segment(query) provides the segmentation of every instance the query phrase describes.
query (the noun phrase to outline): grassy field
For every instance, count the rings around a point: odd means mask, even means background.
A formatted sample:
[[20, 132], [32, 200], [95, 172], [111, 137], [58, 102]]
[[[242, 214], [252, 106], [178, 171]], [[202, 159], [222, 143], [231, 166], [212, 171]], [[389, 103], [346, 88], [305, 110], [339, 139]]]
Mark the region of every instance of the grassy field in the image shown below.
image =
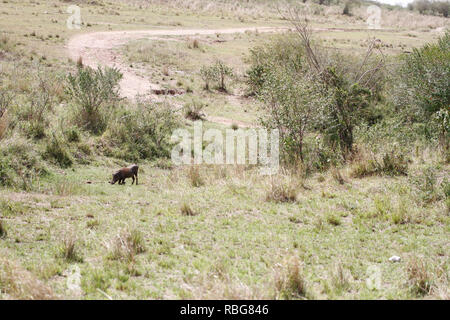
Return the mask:
[[[108, 185], [112, 172], [127, 162], [97, 152], [104, 141], [100, 135], [69, 145], [76, 152], [87, 149], [70, 168], [62, 168], [50, 162], [46, 164], [50, 174], [30, 183], [30, 190], [0, 187], [0, 299], [252, 299], [449, 299], [450, 204], [444, 182], [450, 179], [448, 162], [426, 146], [411, 154], [407, 175], [395, 177], [377, 175], [361, 178], [355, 176], [358, 163], [353, 163], [321, 173], [306, 174], [302, 168], [287, 169], [272, 177], [261, 176], [253, 166], [173, 166], [168, 162], [151, 159], [140, 164], [139, 185]], [[0, 6], [0, 71], [7, 74], [19, 73], [7, 85], [13, 90], [28, 93], [33, 85], [27, 74], [38, 65], [47, 72], [60, 76], [75, 68], [76, 61], [69, 61], [65, 46], [70, 37], [81, 32], [121, 30], [289, 26], [276, 15], [276, 8], [266, 1], [257, 6], [231, 3], [219, 9], [215, 2], [208, 8], [206, 0], [187, 2], [172, 1], [166, 5], [154, 0], [142, 6], [125, 1], [7, 1]], [[176, 36], [134, 40], [114, 50], [140, 75], [164, 87], [184, 89], [185, 94], [168, 98], [172, 104], [181, 106], [194, 100], [205, 103], [205, 114], [253, 124], [258, 124], [260, 109], [256, 100], [245, 95], [244, 76], [250, 49], [269, 40], [274, 35], [249, 32], [240, 34], [197, 36]], [[320, 29], [315, 34], [323, 46], [333, 46], [345, 51], [360, 52], [370, 36], [381, 39], [387, 56], [397, 54], [437, 39], [449, 19], [417, 16], [408, 26], [402, 17], [395, 26], [395, 12], [386, 12], [385, 20], [391, 30], [363, 31], [365, 11], [357, 7], [352, 17], [342, 16], [340, 7], [319, 8], [312, 27]], [[200, 68], [220, 58], [233, 68], [235, 77], [229, 81], [229, 92], [205, 91], [199, 74]], [[70, 3], [82, 7], [82, 30], [69, 30], [65, 24]], [[51, 123], [57, 123], [57, 114], [70, 113], [60, 104], [52, 110]], [[67, 283], [79, 273], [80, 287], [72, 287]], [[207, 122], [206, 127], [225, 129], [230, 126]], [[395, 254], [402, 259], [396, 263], [388, 260]], [[185, 119], [188, 128], [193, 123]]]
[[[1, 205], [4, 226], [8, 234], [1, 244], [13, 261], [17, 261], [61, 297], [81, 298], [67, 289], [65, 273], [73, 264], [81, 269], [83, 298], [105, 298], [103, 291], [113, 298], [195, 298], [273, 298], [288, 295], [278, 283], [290, 269], [290, 263], [300, 263], [301, 271], [298, 277], [306, 283], [305, 298], [393, 299], [417, 297], [415, 281], [431, 281], [435, 298], [447, 298], [448, 246], [449, 218], [442, 200], [428, 205], [421, 200], [422, 192], [407, 178], [378, 178], [350, 179], [347, 168], [341, 171], [345, 181], [342, 185], [330, 174], [318, 175], [305, 179], [289, 174], [263, 178], [253, 169], [242, 167], [215, 167], [161, 169], [150, 165], [141, 167], [140, 185], [111, 186], [105, 182], [111, 167], [76, 167], [42, 182], [33, 193], [2, 191]], [[369, 290], [366, 282], [374, 265], [380, 271], [382, 284], [378, 290]], [[279, 202], [270, 198], [278, 187], [289, 188], [293, 194], [292, 202]], [[411, 278], [410, 264], [421, 269], [423, 279]], [[388, 260], [393, 254], [402, 257], [401, 263], [392, 263]]]

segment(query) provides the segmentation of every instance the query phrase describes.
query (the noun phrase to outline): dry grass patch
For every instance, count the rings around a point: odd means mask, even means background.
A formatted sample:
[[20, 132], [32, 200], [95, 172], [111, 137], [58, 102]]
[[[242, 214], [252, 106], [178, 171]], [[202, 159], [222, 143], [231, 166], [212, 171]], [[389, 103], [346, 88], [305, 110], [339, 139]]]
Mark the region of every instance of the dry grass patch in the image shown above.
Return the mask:
[[430, 294], [433, 286], [433, 276], [428, 265], [424, 260], [413, 257], [408, 263], [407, 267], [408, 281], [408, 285], [411, 290], [415, 295], [422, 296]]
[[190, 182], [190, 184], [194, 187], [200, 187], [204, 185], [205, 183], [204, 179], [201, 174], [198, 166], [190, 166], [190, 167], [188, 171], [188, 178]]
[[357, 178], [361, 178], [369, 176], [380, 175], [396, 176], [407, 175], [408, 169], [408, 160], [403, 154], [396, 152], [386, 152], [377, 158], [375, 155], [371, 155], [363, 154], [352, 164], [350, 176]]
[[72, 235], [70, 235], [65, 238], [60, 247], [60, 256], [69, 262], [82, 262], [83, 260], [78, 248], [78, 242], [76, 237]]
[[196, 216], [197, 214], [191, 207], [188, 203], [184, 202], [181, 207], [180, 210], [181, 214], [184, 216]]
[[332, 176], [335, 181], [342, 185], [346, 183], [346, 180], [339, 169], [335, 167], [332, 167], [330, 170]]
[[338, 262], [334, 269], [331, 273], [331, 282], [332, 286], [340, 293], [349, 290], [351, 282], [350, 280], [351, 276], [347, 270], [346, 270], [341, 262]]
[[266, 201], [277, 202], [294, 202], [297, 200], [297, 196], [298, 190], [303, 186], [302, 182], [293, 177], [289, 176], [279, 176], [271, 178], [269, 189], [266, 194]]
[[121, 260], [134, 261], [135, 256], [146, 251], [143, 235], [140, 231], [134, 229], [130, 231], [128, 230], [123, 230], [117, 235], [113, 241], [111, 252], [109, 257], [114, 260]]
[[279, 271], [275, 273], [275, 291], [276, 289], [275, 298], [278, 299], [284, 299], [288, 300], [295, 299], [306, 299], [308, 294], [306, 281], [302, 273], [303, 272], [298, 258], [291, 258]]
[[54, 295], [51, 289], [42, 282], [35, 278], [32, 274], [13, 262], [12, 260], [8, 258], [7, 252], [3, 251], [0, 251], [0, 299], [10, 299], [33, 300], [55, 299]]

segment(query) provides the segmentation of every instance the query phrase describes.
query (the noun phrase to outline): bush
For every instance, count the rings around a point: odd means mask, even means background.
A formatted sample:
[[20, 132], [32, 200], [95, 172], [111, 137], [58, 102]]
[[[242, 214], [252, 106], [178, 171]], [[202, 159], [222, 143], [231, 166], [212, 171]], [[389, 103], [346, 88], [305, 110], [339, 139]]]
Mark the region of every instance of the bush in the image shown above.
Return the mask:
[[190, 166], [189, 169], [188, 173], [188, 177], [190, 182], [193, 187], [200, 187], [204, 185], [205, 183], [204, 179], [201, 174], [198, 166]]
[[289, 300], [294, 299], [304, 298], [308, 295], [307, 290], [307, 284], [304, 276], [302, 273], [302, 269], [300, 263], [297, 258], [293, 258], [287, 262], [282, 270], [275, 275], [275, 280], [276, 298]]
[[11, 94], [10, 90], [4, 89], [0, 87], [0, 140], [6, 135], [6, 131], [8, 127], [9, 122], [8, 119], [8, 109], [13, 99], [13, 95]]
[[221, 60], [217, 60], [214, 65], [207, 67], [208, 66], [203, 66], [200, 71], [201, 78], [205, 81], [205, 90], [209, 90], [211, 81], [217, 83], [217, 88], [222, 91], [227, 91], [226, 84], [226, 79], [233, 77], [233, 70], [223, 62]]
[[262, 124], [268, 128], [276, 128], [280, 131], [281, 151], [289, 156], [289, 162], [298, 158], [304, 163], [305, 157], [304, 139], [310, 133], [321, 133], [324, 142], [335, 153], [339, 148], [343, 159], [348, 159], [353, 152], [354, 136], [354, 129], [372, 115], [372, 110], [382, 88], [384, 76], [383, 72], [384, 64], [383, 58], [375, 54], [375, 43], [371, 42], [364, 57], [343, 54], [315, 46], [311, 41], [308, 25], [300, 20], [291, 21], [297, 29], [296, 37], [284, 34], [281, 39], [252, 50], [250, 59], [251, 67], [247, 73], [250, 92], [255, 93], [262, 102], [267, 115]]
[[416, 0], [411, 3], [408, 4], [408, 9], [412, 11], [413, 10], [417, 11], [422, 14], [439, 15], [446, 17], [448, 17], [450, 10], [450, 3], [447, 2], [449, 1], [441, 1], [433, 0], [435, 1], [425, 0]]
[[398, 152], [391, 151], [389, 152], [384, 152], [381, 156], [377, 157], [374, 155], [369, 156], [371, 157], [356, 160], [352, 165], [351, 172], [351, 177], [362, 178], [367, 176], [378, 175], [385, 175], [392, 176], [407, 175], [408, 167], [408, 161], [403, 154]]
[[7, 234], [6, 228], [3, 223], [1, 219], [0, 222], [0, 239], [6, 238]]
[[70, 127], [65, 130], [64, 134], [68, 142], [79, 142], [80, 140], [80, 133], [77, 127]]
[[128, 161], [136, 161], [142, 159], [169, 158], [170, 154], [171, 146], [170, 138], [174, 129], [178, 127], [180, 121], [174, 110], [170, 106], [163, 104], [157, 104], [146, 101], [139, 101], [137, 105], [134, 109], [124, 111], [116, 115], [115, 119], [110, 125], [104, 136], [111, 144], [114, 148], [113, 155]]
[[69, 74], [67, 78], [67, 85], [66, 90], [69, 96], [73, 99], [80, 109], [78, 110], [77, 119], [83, 127], [95, 134], [102, 133], [106, 128], [109, 117], [111, 113], [111, 107], [115, 101], [119, 99], [118, 85], [123, 75], [117, 69], [105, 67], [103, 70], [100, 66], [97, 70], [86, 67], [79, 67], [76, 75]]
[[266, 201], [277, 202], [295, 202], [297, 199], [297, 195], [300, 185], [301, 184], [289, 177], [280, 177], [276, 180], [272, 180], [269, 189], [266, 194]]
[[448, 107], [450, 104], [450, 32], [448, 32], [435, 44], [428, 44], [419, 49], [414, 49], [412, 53], [403, 57], [401, 66], [398, 71], [399, 77], [396, 82], [392, 96], [394, 97], [393, 101], [398, 112], [402, 114], [404, 120], [408, 123], [420, 122], [425, 124], [432, 133], [434, 138], [438, 136], [441, 146], [448, 150], [450, 137], [450, 111]]
[[30, 190], [34, 181], [48, 172], [41, 160], [33, 145], [28, 140], [15, 136], [2, 142], [0, 149], [0, 185], [3, 186], [21, 188], [21, 189]]
[[304, 67], [304, 48], [293, 34], [287, 34], [281, 37], [275, 37], [269, 42], [264, 45], [258, 46], [250, 50], [250, 55], [248, 59], [251, 67], [246, 71], [248, 92], [249, 95], [258, 95], [263, 88], [268, 78], [272, 71], [281, 68], [294, 73], [300, 72]]
[[193, 121], [198, 120], [202, 120], [205, 116], [205, 115], [202, 111], [206, 105], [205, 103], [199, 100], [193, 99], [192, 100], [184, 105], [184, 114], [186, 118], [191, 120]]
[[44, 152], [44, 157], [48, 159], [53, 159], [59, 165], [64, 168], [70, 167], [73, 163], [73, 161], [69, 151], [67, 149], [67, 145], [63, 139], [53, 134], [53, 139], [47, 142], [45, 153]]
[[434, 284], [434, 280], [428, 264], [421, 259], [414, 257], [408, 262], [406, 269], [408, 276], [408, 284], [412, 292], [418, 296], [422, 296], [430, 293], [432, 288]]
[[204, 88], [206, 90], [210, 90], [210, 85], [214, 80], [214, 71], [212, 67], [202, 66], [202, 68], [200, 70], [200, 75], [202, 79], [205, 83]]
[[414, 189], [417, 194], [419, 199], [425, 203], [430, 203], [442, 199], [446, 192], [445, 181], [443, 181], [442, 186], [442, 194], [438, 187], [437, 178], [437, 174], [436, 169], [431, 166], [427, 166], [418, 174], [410, 178], [410, 182], [414, 187]]
[[83, 259], [80, 254], [79, 251], [77, 244], [77, 239], [72, 235], [68, 235], [64, 240], [60, 246], [60, 257], [64, 259], [69, 262], [83, 262]]
[[138, 230], [134, 229], [130, 231], [126, 229], [120, 232], [115, 238], [113, 242], [112, 250], [110, 253], [109, 258], [115, 260], [119, 260], [134, 261], [135, 256], [146, 251], [145, 240], [142, 233]]

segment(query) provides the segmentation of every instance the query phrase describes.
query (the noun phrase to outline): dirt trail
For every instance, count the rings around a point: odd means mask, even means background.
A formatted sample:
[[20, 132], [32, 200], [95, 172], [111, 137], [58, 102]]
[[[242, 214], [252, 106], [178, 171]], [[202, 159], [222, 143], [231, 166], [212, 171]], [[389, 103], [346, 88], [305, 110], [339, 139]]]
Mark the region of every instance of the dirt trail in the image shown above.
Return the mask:
[[[75, 36], [70, 39], [67, 45], [69, 56], [76, 61], [81, 56], [84, 65], [95, 68], [100, 65], [118, 68], [123, 73], [123, 77], [120, 83], [121, 91], [121, 95], [130, 99], [134, 99], [137, 94], [147, 94], [152, 90], [162, 89], [156, 84], [152, 83], [145, 78], [136, 74], [135, 69], [130, 68], [114, 51], [114, 49], [125, 44], [131, 40], [135, 40], [143, 38], [152, 38], [166, 36], [206, 35], [221, 34], [243, 33], [249, 31], [257, 31], [262, 33], [271, 32], [276, 32], [285, 28], [277, 28], [265, 27], [257, 28], [253, 27], [251, 28], [211, 29], [181, 29], [159, 30], [142, 30], [120, 31], [99, 32], [80, 34]], [[229, 125], [235, 123], [242, 127], [252, 127], [252, 125], [239, 121], [226, 118], [207, 116], [208, 121]]]

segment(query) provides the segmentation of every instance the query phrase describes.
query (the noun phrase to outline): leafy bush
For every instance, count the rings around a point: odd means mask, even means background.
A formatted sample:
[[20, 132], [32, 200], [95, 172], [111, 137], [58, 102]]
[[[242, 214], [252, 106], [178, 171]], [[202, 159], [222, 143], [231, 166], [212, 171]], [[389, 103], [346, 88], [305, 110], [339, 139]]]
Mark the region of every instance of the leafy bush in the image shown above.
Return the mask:
[[49, 122], [48, 118], [48, 114], [51, 109], [55, 99], [52, 93], [52, 81], [57, 81], [38, 72], [34, 76], [35, 79], [32, 82], [31, 91], [27, 96], [29, 101], [20, 111], [20, 117], [23, 121], [25, 131], [28, 137], [31, 138], [42, 139], [45, 135], [45, 130], [48, 126]]
[[442, 147], [449, 149], [450, 131], [450, 110], [448, 107], [450, 104], [450, 32], [448, 32], [434, 44], [427, 44], [423, 47], [419, 49], [414, 49], [412, 53], [403, 57], [401, 66], [398, 71], [399, 77], [393, 93], [394, 103], [398, 111], [402, 113], [403, 117], [408, 123], [421, 122], [431, 127], [434, 132], [434, 136], [438, 136]]
[[208, 67], [207, 66], [203, 66], [200, 71], [201, 78], [205, 81], [205, 90], [209, 90], [211, 81], [217, 83], [217, 88], [222, 91], [227, 91], [226, 84], [226, 79], [233, 77], [233, 70], [222, 61], [218, 59], [214, 64]]
[[0, 185], [3, 186], [19, 188], [27, 190], [30, 190], [34, 181], [43, 175], [47, 174], [47, 170], [41, 161], [39, 155], [35, 150], [34, 145], [25, 139], [15, 136], [2, 142], [0, 149]]
[[53, 138], [48, 141], [46, 147], [44, 155], [45, 158], [54, 160], [57, 164], [64, 168], [69, 167], [73, 164], [73, 161], [69, 151], [68, 152], [67, 146], [63, 138], [57, 136], [57, 135], [53, 134]]
[[[10, 91], [1, 87], [0, 88], [0, 139], [1, 139], [6, 135], [6, 131], [8, 127], [9, 122], [8, 120], [8, 116], [7, 112], [10, 105], [13, 99], [13, 96]], [[1, 85], [1, 80], [0, 83]]]
[[192, 99], [192, 100], [184, 105], [184, 114], [186, 118], [194, 121], [203, 119], [205, 115], [202, 111], [206, 105], [205, 103], [201, 101], [196, 99]]
[[297, 73], [304, 68], [304, 48], [293, 34], [287, 34], [282, 37], [275, 37], [269, 42], [263, 45], [251, 49], [249, 59], [250, 67], [246, 73], [247, 78], [248, 94], [251, 95], [258, 95], [264, 87], [264, 85], [269, 75], [275, 70], [282, 68], [293, 73]]
[[[425, 203], [430, 203], [442, 199], [443, 195], [440, 191], [438, 187], [437, 174], [436, 169], [431, 166], [427, 166], [418, 173], [410, 178], [410, 181], [413, 186], [416, 193], [418, 197], [417, 198]], [[445, 183], [444, 181], [442, 190], [445, 194]]]
[[179, 119], [174, 111], [170, 106], [163, 104], [156, 104], [145, 101], [139, 101], [135, 109], [125, 110], [118, 114], [105, 133], [105, 137], [112, 145], [115, 149], [113, 155], [119, 158], [131, 161], [135, 161], [142, 159], [166, 158], [170, 156], [170, 152], [171, 146], [170, 139], [172, 132], [179, 124]]
[[425, 0], [414, 0], [413, 2], [408, 4], [408, 9], [412, 11], [413, 10], [417, 11], [422, 14], [439, 15], [441, 15], [445, 17], [448, 17], [450, 10], [450, 3], [447, 2], [449, 1], [441, 1], [433, 0], [435, 1]]
[[202, 79], [205, 83], [204, 89], [206, 90], [210, 90], [210, 85], [214, 80], [214, 71], [212, 67], [202, 66], [202, 68], [200, 70], [200, 75]]
[[67, 78], [67, 85], [66, 90], [68, 94], [76, 103], [80, 109], [78, 110], [77, 119], [81, 125], [90, 131], [96, 134], [103, 132], [106, 128], [111, 109], [113, 102], [118, 100], [119, 96], [118, 89], [118, 85], [123, 75], [117, 69], [106, 67], [103, 70], [100, 66], [95, 70], [88, 67], [79, 67], [77, 73], [73, 75], [69, 74]]
[[277, 128], [280, 133], [282, 152], [289, 155], [289, 162], [298, 157], [304, 163], [304, 139], [310, 133], [320, 133], [325, 143], [334, 151], [340, 149], [343, 159], [349, 158], [353, 151], [354, 129], [368, 118], [372, 118], [373, 105], [378, 98], [384, 81], [383, 75], [384, 60], [375, 54], [376, 44], [371, 42], [364, 57], [345, 55], [317, 48], [311, 42], [308, 26], [299, 20], [292, 22], [297, 29], [296, 37], [283, 35], [281, 40], [277, 40], [252, 50], [250, 59], [251, 67], [247, 73], [250, 93], [255, 93], [264, 104], [267, 116], [263, 120], [263, 125], [268, 128]]
[[350, 13], [351, 5], [350, 1], [347, 1], [344, 6], [343, 11], [343, 15], [346, 15], [351, 16], [351, 11]]

